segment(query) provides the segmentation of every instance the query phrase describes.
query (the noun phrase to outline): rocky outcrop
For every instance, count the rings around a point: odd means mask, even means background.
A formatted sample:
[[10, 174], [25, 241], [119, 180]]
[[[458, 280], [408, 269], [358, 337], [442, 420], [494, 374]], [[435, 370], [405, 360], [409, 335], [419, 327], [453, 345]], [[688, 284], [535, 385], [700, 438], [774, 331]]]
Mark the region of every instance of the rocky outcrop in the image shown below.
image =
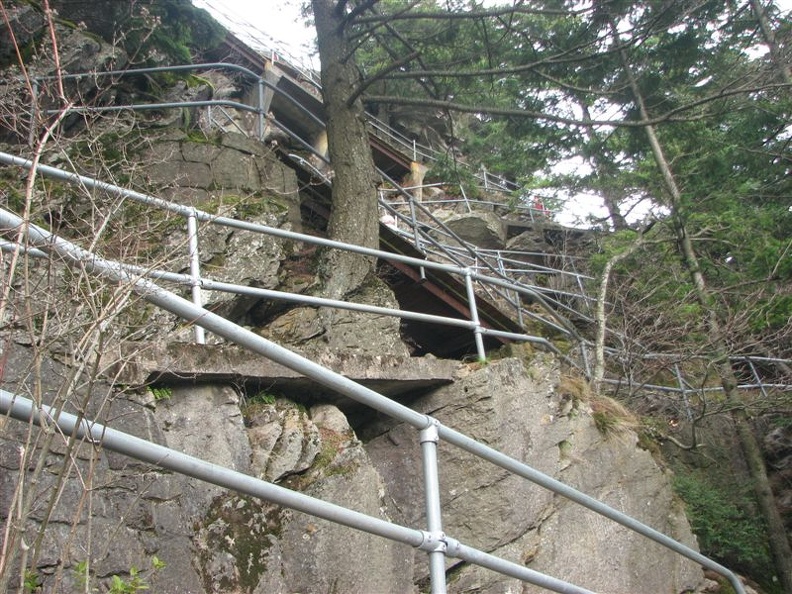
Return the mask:
[[[182, 494], [184, 509], [195, 528], [191, 550], [203, 586], [200, 592], [247, 592], [259, 594], [325, 591], [402, 593], [409, 590], [412, 579], [410, 550], [395, 544], [211, 486], [194, 481], [184, 483]], [[332, 405], [320, 405], [307, 410], [283, 399], [270, 399], [265, 394], [250, 396], [240, 404], [234, 389], [186, 387], [173, 390], [171, 397], [157, 404], [157, 421], [165, 424], [164, 438], [168, 445], [226, 467], [237, 469], [364, 513], [383, 517], [385, 490], [381, 479], [342, 413]], [[366, 564], [353, 562], [361, 551], [367, 551]]]
[[[19, 445], [28, 443], [28, 427], [0, 418], [0, 511], [28, 539], [44, 531], [30, 571], [46, 593], [110, 588], [115, 576], [164, 594], [332, 592], [416, 592], [428, 581], [424, 553], [142, 464], [89, 443], [74, 445], [52, 432], [38, 434], [53, 441], [20, 464]], [[309, 384], [300, 384], [304, 399], [268, 392], [267, 375], [229, 372], [228, 377], [198, 378], [173, 371], [163, 385], [131, 392], [118, 374], [110, 373], [117, 386], [96, 378], [71, 377], [77, 363], [65, 331], [57, 362], [46, 357], [32, 338], [3, 363], [4, 387], [52, 401], [67, 384], [68, 408], [120, 429], [200, 458], [381, 518], [420, 528], [425, 526], [417, 438], [414, 429], [356, 411], [354, 431], [333, 397]], [[528, 362], [509, 358], [477, 368], [463, 366], [453, 384], [429, 391], [427, 385], [397, 394], [418, 410], [617, 507], [686, 542], [694, 542], [663, 474], [629, 431], [604, 437], [597, 431], [585, 402], [564, 400], [555, 389], [560, 370], [555, 359], [539, 357]], [[444, 445], [441, 449], [441, 491], [445, 529], [453, 538], [602, 592], [679, 592], [696, 587], [699, 571], [617, 527], [497, 468]], [[301, 231], [301, 202], [296, 177], [265, 145], [237, 134], [212, 135], [193, 127], [193, 114], [175, 112], [135, 121], [120, 118], [95, 138], [104, 168], [113, 154], [140, 165], [123, 174], [137, 188], [218, 214]], [[258, 298], [204, 293], [204, 303], [230, 319], [325, 362], [334, 356], [368, 355], [373, 372], [360, 374], [371, 381], [387, 366], [391, 382], [397, 366], [415, 367], [399, 337], [399, 319], [310, 307], [275, 306]], [[313, 251], [282, 240], [232, 229], [203, 226], [199, 235], [201, 266], [208, 277], [249, 286], [311, 292]], [[116, 214], [131, 225], [113, 247], [151, 266], [169, 262], [179, 271], [187, 271], [184, 220], [147, 215], [145, 230], [131, 209]], [[452, 592], [534, 591], [521, 583], [450, 559], [447, 570]], [[140, 346], [186, 338], [189, 330], [166, 315], [140, 306], [126, 320]], [[490, 213], [448, 220], [454, 232], [483, 247], [502, 248], [507, 235], [500, 219]], [[39, 465], [42, 472], [25, 490], [34, 489], [34, 503], [22, 526], [13, 523], [18, 479]], [[105, 46], [78, 33], [63, 48], [71, 68], [86, 70], [66, 49], [84, 47], [90, 60], [110, 67]], [[396, 308], [394, 297], [380, 282], [366, 283], [351, 300]], [[91, 209], [102, 210], [101, 196], [93, 204], [53, 204], [72, 221], [90, 220]], [[87, 161], [96, 154], [66, 156], [76, 145], [45, 154], [46, 162]], [[219, 96], [234, 96], [231, 78], [211, 77]], [[179, 85], [178, 94], [205, 98], [211, 90]], [[94, 315], [88, 306], [77, 323]], [[51, 299], [61, 308], [73, 302]]]
[[[326, 352], [340, 352], [403, 358], [409, 358], [409, 350], [401, 339], [399, 318], [337, 309], [297, 307], [259, 326], [258, 332], [264, 337], [282, 344], [287, 344], [307, 355], [314, 357]], [[384, 283], [375, 278], [362, 286], [348, 301], [393, 309], [399, 309], [398, 303], [393, 294]]]
[[[141, 568], [140, 577], [152, 590], [166, 594], [329, 592], [410, 592], [428, 579], [425, 553], [149, 466], [84, 444], [71, 456], [61, 447], [51, 449], [47, 468], [71, 468], [57, 497], [58, 472], [47, 472], [38, 487], [42, 497], [56, 496], [36, 574], [47, 591], [70, 591], [78, 586], [78, 571], [88, 571], [92, 583], [108, 582], [113, 575], [129, 580], [131, 567]], [[425, 527], [418, 434], [412, 427], [360, 414], [357, 433], [337, 407], [326, 403], [306, 408], [264, 391], [243, 391], [227, 383], [206, 384], [187, 382], [126, 395], [111, 392], [88, 411], [120, 429], [225, 467], [241, 471], [367, 514], [417, 528]], [[556, 359], [541, 355], [527, 361], [512, 357], [481, 366], [460, 366], [456, 382], [413, 400], [413, 406], [448, 425], [575, 487], [684, 542], [696, 545], [681, 509], [671, 494], [668, 478], [628, 430], [618, 431], [618, 418], [609, 423], [612, 433], [604, 436], [595, 427], [588, 403], [557, 391], [559, 371]], [[615, 593], [676, 593], [694, 589], [702, 577], [698, 568], [635, 535], [528, 482], [445, 444], [440, 447], [441, 498], [445, 533], [463, 542], [596, 591]], [[449, 590], [455, 592], [540, 591], [500, 575], [448, 559]], [[27, 428], [7, 420], [3, 429], [0, 484], [3, 508], [8, 510], [19, 471], [13, 447]], [[27, 533], [36, 535], [44, 516], [31, 514]], [[88, 496], [91, 514], [74, 512], [84, 508]], [[116, 536], [96, 540], [97, 530]], [[54, 363], [53, 375], [66, 369]], [[166, 567], [151, 568], [153, 558]]]
[[[442, 221], [447, 227], [463, 240], [484, 249], [503, 249], [506, 242], [506, 231], [502, 221], [497, 215], [491, 212], [478, 210], [475, 212], [453, 215]], [[447, 238], [442, 238], [446, 243], [450, 243]]]
[[[119, 454], [103, 451], [87, 441], [68, 447], [60, 437], [41, 455], [47, 465], [31, 492], [35, 504], [27, 516], [25, 534], [32, 544], [39, 534], [45, 534], [30, 572], [45, 593], [81, 591], [87, 581], [91, 588], [109, 588], [113, 581], [141, 586], [163, 594], [245, 593], [258, 594], [329, 591], [402, 593], [411, 590], [412, 579], [410, 549], [228, 491], [214, 485], [167, 472]], [[88, 399], [87, 414], [116, 428], [230, 469], [270, 480], [384, 519], [386, 487], [342, 413], [332, 405], [320, 405], [307, 409], [286, 400], [271, 398], [265, 393], [243, 395], [230, 384], [193, 384], [187, 383], [125, 395], [110, 390], [100, 399], [100, 385], [94, 385], [96, 399]], [[0, 419], [0, 510], [11, 510], [21, 469], [17, 444], [24, 443], [28, 428], [22, 423]], [[3, 387], [24, 392], [24, 377], [11, 373]], [[46, 361], [47, 377], [68, 373], [62, 365]], [[21, 370], [27, 349], [21, 349], [8, 360]], [[354, 561], [360, 551], [366, 551], [366, 565]]]
[[[540, 357], [526, 369], [518, 358], [497, 361], [413, 403], [413, 407], [533, 467], [607, 503], [657, 529], [695, 547], [695, 542], [681, 507], [671, 493], [669, 478], [657, 465], [649, 453], [637, 447], [636, 436], [628, 431], [604, 437], [595, 427], [587, 403], [580, 401], [573, 407], [566, 406], [554, 388], [559, 372], [554, 359]], [[630, 594], [637, 592], [683, 592], [694, 589], [701, 579], [701, 570], [689, 562], [595, 514], [570, 503], [535, 485], [450, 447], [440, 447], [441, 494], [445, 532], [467, 544], [482, 548], [521, 564], [599, 592]], [[390, 487], [391, 515], [411, 525], [424, 525], [423, 510], [414, 503], [421, 500], [420, 459], [416, 431], [399, 424], [373, 428], [379, 435], [366, 444], [369, 454]], [[451, 592], [541, 591], [505, 577], [451, 560], [448, 564]], [[416, 557], [419, 580], [426, 570], [421, 552]], [[653, 563], [644, 562], [650, 549]]]

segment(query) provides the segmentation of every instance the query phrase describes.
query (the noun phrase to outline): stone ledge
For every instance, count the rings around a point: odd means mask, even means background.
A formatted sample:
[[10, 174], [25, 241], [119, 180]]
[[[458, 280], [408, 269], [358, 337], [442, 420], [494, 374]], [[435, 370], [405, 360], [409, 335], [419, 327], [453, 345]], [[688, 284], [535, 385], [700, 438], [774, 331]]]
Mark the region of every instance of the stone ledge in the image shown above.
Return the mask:
[[[178, 343], [165, 346], [124, 343], [119, 346], [115, 356], [120, 363], [113, 366], [108, 373], [115, 383], [138, 388], [155, 382], [180, 383], [192, 383], [216, 381], [228, 381], [243, 384], [258, 384], [274, 391], [292, 395], [306, 393], [312, 397], [330, 395], [335, 392], [286, 367], [236, 346]], [[429, 357], [417, 358], [337, 353], [329, 353], [313, 358], [314, 362], [389, 397], [448, 384], [454, 380], [460, 362], [453, 360], [442, 360]]]

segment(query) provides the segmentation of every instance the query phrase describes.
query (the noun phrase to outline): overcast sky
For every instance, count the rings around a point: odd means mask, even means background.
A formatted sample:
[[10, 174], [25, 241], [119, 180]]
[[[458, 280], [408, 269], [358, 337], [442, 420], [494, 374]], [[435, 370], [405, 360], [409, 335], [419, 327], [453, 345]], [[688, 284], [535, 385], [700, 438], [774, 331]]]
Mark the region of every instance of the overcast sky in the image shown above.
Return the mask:
[[254, 2], [250, 0], [193, 0], [193, 4], [206, 9], [221, 22], [249, 42], [259, 41], [264, 46], [288, 54], [290, 58], [295, 59], [305, 66], [313, 66], [318, 69], [318, 60], [310, 57], [313, 52], [315, 34], [312, 25], [307, 24], [307, 18], [302, 16], [300, 7], [304, 0], [266, 0], [262, 2]]
[[[305, 59], [312, 53], [314, 33], [312, 25], [305, 26], [307, 19], [301, 15], [301, 7], [307, 0], [267, 0], [256, 2], [249, 0], [193, 0], [194, 4], [208, 10], [217, 18], [238, 32], [243, 31], [269, 45], [284, 49], [294, 57]], [[785, 11], [792, 10], [792, 0], [775, 0], [775, 3]], [[489, 0], [484, 3], [505, 4], [509, 0]]]

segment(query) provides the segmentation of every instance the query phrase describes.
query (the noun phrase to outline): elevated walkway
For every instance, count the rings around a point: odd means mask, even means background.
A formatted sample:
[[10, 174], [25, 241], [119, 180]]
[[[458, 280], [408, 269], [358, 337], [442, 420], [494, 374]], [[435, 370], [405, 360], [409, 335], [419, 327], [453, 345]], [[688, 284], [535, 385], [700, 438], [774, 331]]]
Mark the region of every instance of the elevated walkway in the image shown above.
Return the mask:
[[[393, 291], [402, 310], [466, 320], [471, 320], [466, 284], [457, 276], [438, 270], [379, 260], [380, 277]], [[469, 329], [417, 322], [406, 320], [402, 328], [418, 348], [416, 355], [430, 353], [438, 357], [457, 358], [477, 352], [474, 338]], [[307, 216], [321, 227], [325, 227], [330, 210], [330, 187], [328, 183], [315, 177], [315, 171], [304, 161], [285, 159], [296, 171], [301, 185], [310, 196], [303, 203], [303, 209], [311, 212]], [[477, 304], [479, 319], [483, 326], [489, 329], [513, 333], [523, 333], [523, 327], [495, 303], [484, 296], [477, 295]], [[427, 259], [426, 254], [418, 248], [412, 239], [414, 229], [406, 234], [397, 232], [386, 224], [380, 223], [380, 249], [393, 254], [419, 259]], [[502, 338], [485, 338], [485, 348], [496, 348], [509, 340]]]
[[[325, 395], [345, 395], [356, 403], [409, 424], [419, 431], [425, 465], [428, 530], [421, 531], [351, 514], [345, 515], [329, 505], [253, 480], [242, 489], [225, 476], [221, 482], [218, 469], [208, 467], [204, 474], [196, 473], [197, 461], [186, 461], [191, 470], [166, 465], [179, 458], [175, 453], [152, 447], [143, 459], [306, 512], [354, 526], [426, 550], [432, 567], [433, 591], [445, 589], [445, 555], [487, 567], [558, 592], [583, 592], [587, 590], [547, 577], [518, 564], [503, 562], [463, 544], [442, 533], [436, 451], [439, 439], [478, 456], [584, 506], [726, 576], [738, 592], [744, 591], [736, 577], [717, 563], [589, 497], [570, 488], [455, 431], [384, 396], [400, 397], [407, 390], [421, 390], [452, 381], [455, 362], [426, 361], [408, 374], [399, 360], [346, 358], [311, 361], [266, 340], [137, 276], [141, 272], [103, 260], [31, 224], [27, 229], [34, 248], [94, 273], [113, 283], [130, 282], [141, 297], [153, 305], [256, 353], [246, 357], [234, 347], [180, 346], [174, 351], [151, 348], [136, 352], [125, 383], [138, 385], [153, 381], [218, 379], [249, 382], [260, 387], [276, 385], [292, 395], [321, 385]], [[405, 321], [427, 345], [430, 341], [456, 355], [471, 345], [484, 329], [500, 328], [504, 333], [523, 329], [496, 305], [479, 296], [472, 300], [470, 286], [441, 268], [430, 266], [425, 252], [383, 224], [380, 241], [388, 253], [403, 257], [394, 259], [380, 253], [381, 259], [395, 270], [393, 288], [404, 301], [404, 311], [422, 313], [434, 311], [461, 320], [472, 320], [474, 327], [427, 327], [419, 318]], [[61, 427], [64, 432], [78, 434], [113, 450], [113, 431], [79, 419]], [[0, 412], [28, 422], [43, 418], [42, 413], [13, 395], [4, 398]], [[207, 215], [191, 209], [162, 204], [187, 217], [189, 228], [201, 220], [251, 230], [256, 225]], [[211, 280], [168, 272], [150, 271], [156, 278], [192, 285], [193, 289], [213, 288]], [[2, 213], [5, 229], [16, 229], [24, 224], [14, 213]], [[126, 437], [115, 449], [127, 453], [134, 449]], [[322, 191], [318, 191], [315, 212], [322, 213]], [[492, 335], [484, 340], [509, 340], [504, 336]], [[137, 453], [148, 444], [134, 443]], [[235, 287], [240, 291], [256, 291], [250, 287]], [[58, 415], [58, 422], [66, 423], [66, 415]], [[141, 201], [151, 201], [149, 197], [137, 195]]]

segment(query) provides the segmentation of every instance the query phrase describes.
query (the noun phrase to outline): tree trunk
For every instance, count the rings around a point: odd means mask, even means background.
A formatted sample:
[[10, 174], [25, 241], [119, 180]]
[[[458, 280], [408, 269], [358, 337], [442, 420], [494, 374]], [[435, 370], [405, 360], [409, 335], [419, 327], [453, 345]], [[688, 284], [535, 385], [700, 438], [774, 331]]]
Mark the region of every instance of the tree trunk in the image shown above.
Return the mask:
[[[608, 212], [614, 230], [619, 231], [629, 228], [627, 221], [621, 212], [619, 201], [625, 196], [616, 196], [611, 189], [603, 192], [602, 196], [604, 205]], [[601, 159], [597, 156], [596, 151], [592, 151], [589, 161], [597, 173], [598, 177], [603, 178], [607, 177], [607, 173]], [[590, 123], [582, 127], [589, 143], [592, 144], [599, 142], [596, 131]], [[582, 98], [578, 98], [578, 104], [582, 111], [584, 121], [588, 123], [592, 121], [588, 104]]]
[[592, 376], [592, 388], [595, 394], [601, 394], [605, 371], [605, 342], [607, 331], [607, 325], [606, 302], [609, 282], [611, 273], [614, 266], [637, 251], [643, 245], [643, 235], [640, 235], [633, 244], [620, 253], [615, 255], [607, 261], [602, 274], [598, 293], [595, 314], [596, 328], [595, 351], [595, 364]]
[[770, 54], [771, 59], [778, 71], [783, 81], [787, 84], [792, 84], [792, 71], [790, 67], [779, 50], [775, 35], [766, 12], [764, 8], [759, 0], [750, 0], [750, 4], [756, 17], [761, 32]]
[[[738, 383], [728, 357], [728, 346], [722, 329], [714, 296], [707, 285], [699, 264], [697, 254], [686, 228], [682, 195], [653, 127], [646, 125], [645, 130], [656, 163], [662, 175], [668, 195], [675, 229], [685, 267], [694, 286], [696, 298], [706, 317], [708, 340], [713, 350], [714, 362], [735, 427], [740, 445], [750, 473], [758, 505], [767, 525], [769, 542], [778, 576], [785, 592], [792, 592], [792, 550], [769, 481], [761, 449], [753, 431], [737, 388]], [[621, 53], [622, 63], [642, 119], [648, 119], [648, 114], [642, 94], [622, 49]], [[613, 31], [618, 43], [618, 35], [614, 26]]]
[[[312, 0], [321, 66], [321, 78], [326, 115], [329, 157], [334, 173], [332, 189], [332, 206], [328, 229], [330, 239], [372, 248], [378, 247], [377, 178], [367, 134], [361, 98], [349, 102], [360, 83], [360, 76], [346, 37], [345, 3], [334, 0]], [[373, 259], [337, 250], [327, 250], [319, 263], [324, 296], [338, 300], [358, 288], [373, 269]]]

